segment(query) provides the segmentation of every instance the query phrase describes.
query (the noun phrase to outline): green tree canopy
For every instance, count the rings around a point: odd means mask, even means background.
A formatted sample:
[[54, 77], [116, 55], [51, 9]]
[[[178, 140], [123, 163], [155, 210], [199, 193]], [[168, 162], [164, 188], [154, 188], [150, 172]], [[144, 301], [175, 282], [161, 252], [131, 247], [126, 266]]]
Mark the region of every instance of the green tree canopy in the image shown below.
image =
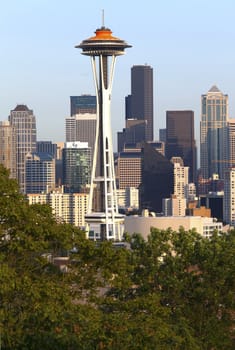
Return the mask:
[[[9, 177], [8, 171], [0, 166], [0, 331], [0, 348], [6, 350], [38, 349], [91, 350], [95, 349], [132, 350], [144, 349], [185, 350], [231, 350], [235, 348], [234, 336], [235, 248], [235, 231], [219, 235], [215, 233], [209, 241], [193, 231], [186, 232], [183, 228], [178, 231], [152, 229], [146, 241], [138, 233], [130, 237], [126, 235], [126, 248], [118, 248], [108, 241], [98, 243], [87, 240], [84, 233], [74, 226], [57, 222], [49, 207], [45, 205], [29, 205], [25, 197], [19, 192], [17, 183]], [[62, 270], [54, 263], [57, 256], [68, 256], [67, 270]]]

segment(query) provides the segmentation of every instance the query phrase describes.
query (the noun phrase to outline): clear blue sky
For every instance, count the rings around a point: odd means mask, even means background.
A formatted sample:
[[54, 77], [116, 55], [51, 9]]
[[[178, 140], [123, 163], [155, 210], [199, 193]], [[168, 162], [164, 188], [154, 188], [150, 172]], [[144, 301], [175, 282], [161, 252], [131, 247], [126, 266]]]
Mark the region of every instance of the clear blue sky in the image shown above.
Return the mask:
[[[124, 97], [130, 93], [130, 70], [133, 65], [146, 63], [152, 66], [154, 71], [155, 135], [158, 139], [158, 129], [165, 127], [165, 110], [178, 109], [191, 109], [195, 111], [195, 127], [198, 135], [200, 116], [200, 102], [201, 94], [206, 93], [214, 83], [221, 91], [229, 95], [229, 105], [230, 117], [235, 117], [235, 26], [234, 22], [235, 0], [172, 0], [118, 1], [98, 0], [94, 1], [66, 0], [9, 0], [1, 2], [0, 15], [0, 63], [0, 120], [5, 120], [16, 104], [24, 103], [33, 110], [37, 118], [38, 140], [64, 141], [64, 131], [65, 117], [69, 115], [69, 95], [94, 94], [94, 87], [89, 57], [82, 56], [74, 46], [92, 35], [96, 28], [102, 25], [102, 8], [105, 12], [105, 25], [113, 31], [113, 35], [120, 37], [134, 46], [126, 51], [126, 55], [118, 58], [115, 73], [112, 98], [112, 124], [115, 132], [124, 128]], [[116, 148], [116, 136], [113, 147]]]

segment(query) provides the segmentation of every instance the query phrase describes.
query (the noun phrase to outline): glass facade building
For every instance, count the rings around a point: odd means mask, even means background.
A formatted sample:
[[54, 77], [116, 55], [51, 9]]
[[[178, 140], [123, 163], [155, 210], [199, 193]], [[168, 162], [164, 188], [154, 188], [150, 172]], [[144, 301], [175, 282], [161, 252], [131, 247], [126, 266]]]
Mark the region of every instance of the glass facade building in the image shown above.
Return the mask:
[[213, 174], [218, 174], [220, 179], [224, 179], [224, 173], [227, 166], [228, 158], [228, 136], [227, 138], [228, 130], [228, 95], [224, 95], [216, 86], [212, 86], [208, 93], [202, 96], [201, 101], [201, 113], [200, 136], [200, 151], [201, 173], [204, 179], [211, 178]]
[[90, 95], [82, 95], [78, 96], [70, 96], [70, 115], [72, 116], [76, 114], [83, 114], [85, 113], [96, 114], [96, 96]]
[[63, 181], [64, 187], [66, 192], [84, 192], [86, 185], [89, 185], [91, 180], [91, 148], [89, 147], [87, 142], [65, 142], [65, 147], [62, 152], [63, 172]]

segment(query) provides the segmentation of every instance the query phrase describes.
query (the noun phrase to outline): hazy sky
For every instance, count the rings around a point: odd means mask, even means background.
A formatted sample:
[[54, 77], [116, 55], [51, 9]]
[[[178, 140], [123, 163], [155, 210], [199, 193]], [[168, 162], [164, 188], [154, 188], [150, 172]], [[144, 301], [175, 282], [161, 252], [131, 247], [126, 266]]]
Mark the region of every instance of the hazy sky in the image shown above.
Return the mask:
[[[179, 109], [191, 109], [195, 111], [195, 127], [198, 135], [200, 116], [200, 102], [201, 94], [206, 93], [215, 83], [221, 91], [229, 95], [229, 105], [230, 117], [235, 117], [235, 0], [172, 0], [118, 1], [98, 0], [94, 1], [70, 0], [1, 0], [0, 19], [0, 120], [6, 120], [10, 111], [19, 103], [27, 104], [29, 108], [33, 109], [37, 119], [38, 140], [65, 141], [65, 117], [69, 115], [69, 95], [94, 94], [94, 87], [90, 59], [82, 55], [74, 46], [90, 36], [102, 23], [102, 8], [105, 12], [105, 25], [113, 31], [113, 35], [125, 40], [134, 47], [127, 50], [125, 56], [118, 57], [115, 72], [112, 99], [112, 123], [114, 134], [124, 127], [124, 97], [130, 93], [130, 70], [133, 65], [146, 63], [152, 66], [154, 70], [155, 138], [158, 139], [158, 129], [165, 127], [165, 118], [166, 110]], [[113, 143], [116, 150], [116, 136]]]

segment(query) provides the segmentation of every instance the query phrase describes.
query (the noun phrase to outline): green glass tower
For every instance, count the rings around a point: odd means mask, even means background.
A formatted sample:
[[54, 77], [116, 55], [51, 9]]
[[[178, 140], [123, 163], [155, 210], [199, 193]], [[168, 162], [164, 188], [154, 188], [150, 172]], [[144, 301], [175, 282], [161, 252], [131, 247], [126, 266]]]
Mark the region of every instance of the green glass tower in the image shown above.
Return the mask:
[[201, 102], [202, 114], [201, 112], [200, 135], [200, 151], [201, 173], [204, 179], [208, 179], [214, 174], [218, 174], [220, 179], [224, 179], [224, 173], [226, 168], [228, 157], [227, 127], [228, 125], [228, 95], [224, 95], [215, 85], [204, 95], [202, 95]]

